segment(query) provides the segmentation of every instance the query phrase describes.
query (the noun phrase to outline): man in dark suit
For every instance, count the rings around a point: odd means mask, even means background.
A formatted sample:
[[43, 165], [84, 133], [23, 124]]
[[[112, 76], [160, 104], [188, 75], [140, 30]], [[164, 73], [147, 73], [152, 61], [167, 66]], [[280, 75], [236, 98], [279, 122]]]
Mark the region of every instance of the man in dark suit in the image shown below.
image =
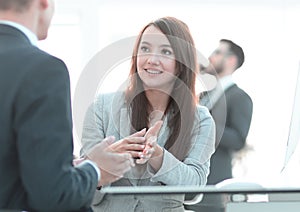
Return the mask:
[[[206, 105], [209, 109], [216, 123], [217, 132], [216, 141], [216, 150], [211, 159], [210, 172], [207, 184], [216, 184], [224, 180], [232, 177], [232, 157], [233, 153], [241, 149], [245, 146], [246, 140], [250, 126], [252, 117], [253, 104], [251, 99], [248, 94], [237, 86], [232, 79], [232, 75], [237, 69], [241, 67], [244, 61], [244, 53], [241, 47], [229, 40], [221, 39], [218, 47], [209, 58], [210, 64], [204, 71], [204, 72], [215, 75], [218, 80], [217, 87], [208, 93], [209, 103]], [[200, 99], [200, 105], [202, 100]]]
[[54, 0], [0, 0], [0, 132], [0, 209], [38, 211], [84, 211], [89, 209], [96, 187], [109, 183], [117, 179], [130, 169], [134, 164], [129, 154], [119, 154], [111, 152], [109, 146], [114, 139], [108, 138], [90, 151], [84, 159], [73, 161], [73, 154], [72, 125], [68, 71], [64, 63], [60, 60], [42, 51], [35, 46], [37, 41], [46, 38], [48, 29], [54, 10]]
[[[210, 65], [201, 71], [215, 76], [217, 79], [216, 87], [210, 91], [205, 92], [200, 97], [200, 104], [205, 105], [210, 111], [216, 124], [216, 152], [212, 155], [210, 163], [210, 172], [207, 183], [209, 185], [214, 185], [226, 179], [232, 178], [232, 163], [233, 153], [234, 153], [242, 149], [245, 145], [252, 117], [253, 104], [251, 99], [248, 94], [237, 86], [232, 79], [232, 75], [237, 69], [241, 67], [244, 61], [244, 53], [241, 47], [230, 40], [222, 39], [219, 44], [219, 47], [209, 56]], [[210, 201], [220, 200], [220, 198], [216, 198], [211, 195], [206, 195], [204, 197], [201, 209], [197, 209], [205, 211], [221, 211], [225, 209], [218, 209], [222, 206], [208, 207], [206, 209], [205, 205], [210, 205]], [[191, 209], [196, 209], [192, 207]]]

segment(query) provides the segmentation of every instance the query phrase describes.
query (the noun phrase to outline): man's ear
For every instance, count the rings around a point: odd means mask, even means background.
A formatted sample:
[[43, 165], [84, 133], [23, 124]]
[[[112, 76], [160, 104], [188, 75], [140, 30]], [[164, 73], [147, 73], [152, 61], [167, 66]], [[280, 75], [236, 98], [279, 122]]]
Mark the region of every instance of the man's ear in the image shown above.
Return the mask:
[[234, 68], [234, 70], [237, 65], [238, 60], [236, 56], [234, 55], [230, 55], [227, 59], [227, 61], [228, 65]]
[[40, 4], [40, 7], [45, 10], [46, 9], [48, 8], [49, 4], [49, 0], [39, 0]]

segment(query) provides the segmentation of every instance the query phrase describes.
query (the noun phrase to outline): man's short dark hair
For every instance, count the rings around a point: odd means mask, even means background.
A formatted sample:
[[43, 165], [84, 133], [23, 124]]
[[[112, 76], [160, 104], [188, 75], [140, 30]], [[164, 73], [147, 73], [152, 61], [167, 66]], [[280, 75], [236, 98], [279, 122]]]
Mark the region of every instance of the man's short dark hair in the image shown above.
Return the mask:
[[0, 0], [0, 11], [9, 10], [14, 10], [20, 12], [28, 8], [29, 7], [33, 0]]
[[236, 69], [237, 69], [242, 66], [242, 65], [244, 62], [244, 53], [242, 48], [238, 45], [230, 40], [226, 39], [221, 39], [220, 42], [223, 42], [228, 44], [229, 46], [229, 52], [230, 52], [236, 56], [238, 60], [237, 63]]

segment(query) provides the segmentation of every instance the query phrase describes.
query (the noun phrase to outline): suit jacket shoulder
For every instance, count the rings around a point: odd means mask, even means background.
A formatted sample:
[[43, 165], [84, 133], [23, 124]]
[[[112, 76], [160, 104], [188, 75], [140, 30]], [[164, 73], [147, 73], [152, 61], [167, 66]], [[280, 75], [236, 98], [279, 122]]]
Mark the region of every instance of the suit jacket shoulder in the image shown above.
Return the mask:
[[252, 100], [250, 96], [242, 89], [235, 84], [234, 85], [228, 88], [225, 92], [225, 96], [231, 97], [242, 98], [248, 99], [249, 102], [250, 100], [252, 104]]
[[19, 209], [38, 211], [61, 211], [76, 210], [89, 205], [92, 199], [93, 192], [97, 184], [97, 173], [92, 166], [87, 164], [76, 168], [72, 166], [73, 147], [72, 132], [72, 120], [70, 98], [70, 85], [68, 72], [66, 66], [62, 61], [31, 45], [28, 39], [18, 30], [8, 26], [0, 25], [0, 109], [1, 113], [0, 126], [0, 170], [6, 170], [5, 175], [1, 175], [0, 186], [0, 208]]

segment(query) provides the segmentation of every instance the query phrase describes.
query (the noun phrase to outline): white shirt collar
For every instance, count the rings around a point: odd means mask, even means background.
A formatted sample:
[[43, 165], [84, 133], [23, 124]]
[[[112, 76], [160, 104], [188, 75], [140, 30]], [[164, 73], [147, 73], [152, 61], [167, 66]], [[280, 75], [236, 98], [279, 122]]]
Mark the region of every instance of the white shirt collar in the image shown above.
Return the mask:
[[219, 79], [219, 83], [220, 83], [224, 91], [230, 87], [235, 84], [233, 80], [233, 79], [232, 75], [228, 75], [226, 76], [225, 76]]
[[204, 105], [210, 110], [224, 93], [228, 88], [235, 84], [233, 80], [232, 75], [228, 75], [219, 79], [217, 84], [215, 88], [214, 89], [210, 91], [209, 95], [207, 95], [202, 98], [202, 103], [200, 104]]
[[25, 34], [26, 37], [28, 38], [32, 45], [37, 46], [37, 43], [38, 39], [36, 35], [30, 30], [24, 26], [15, 22], [3, 20], [0, 20], [0, 23], [3, 24], [11, 26], [18, 29]]

